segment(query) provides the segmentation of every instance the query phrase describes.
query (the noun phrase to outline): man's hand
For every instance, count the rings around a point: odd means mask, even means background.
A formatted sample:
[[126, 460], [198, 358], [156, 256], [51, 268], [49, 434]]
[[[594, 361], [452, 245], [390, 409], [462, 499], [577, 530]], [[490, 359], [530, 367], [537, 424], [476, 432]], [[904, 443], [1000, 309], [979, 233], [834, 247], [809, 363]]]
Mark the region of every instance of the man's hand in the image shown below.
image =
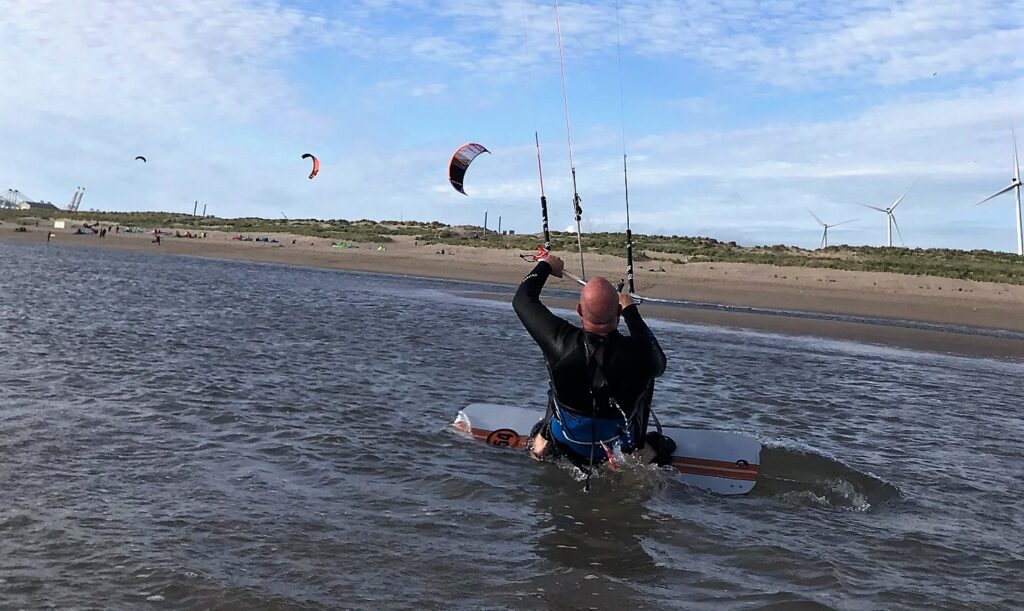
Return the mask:
[[559, 257], [555, 255], [547, 255], [549, 256], [545, 259], [552, 268], [551, 274], [556, 277], [561, 278], [563, 274], [564, 265], [564, 261]]
[[541, 246], [534, 257], [534, 261], [545, 261], [552, 267], [552, 275], [561, 278], [564, 267], [564, 261], [556, 255], [551, 254], [551, 251]]
[[532, 458], [542, 462], [549, 451], [548, 442], [539, 432], [529, 441], [529, 453]]
[[632, 296], [627, 292], [623, 292], [618, 294], [620, 308], [623, 310], [627, 308], [627, 307], [636, 303]]

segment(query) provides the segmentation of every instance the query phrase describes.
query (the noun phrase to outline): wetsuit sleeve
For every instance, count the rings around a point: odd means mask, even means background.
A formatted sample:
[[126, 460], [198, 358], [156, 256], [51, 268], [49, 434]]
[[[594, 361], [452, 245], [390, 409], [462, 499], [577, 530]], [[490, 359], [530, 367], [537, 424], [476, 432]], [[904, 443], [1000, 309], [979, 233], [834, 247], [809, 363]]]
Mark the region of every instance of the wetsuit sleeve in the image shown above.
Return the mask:
[[623, 310], [622, 316], [632, 337], [639, 337], [648, 339], [651, 344], [651, 355], [653, 371], [651, 376], [659, 377], [664, 373], [667, 363], [666, 357], [658, 341], [648, 326], [643, 320], [636, 304], [632, 304]]
[[555, 315], [545, 306], [540, 302], [540, 293], [551, 271], [551, 267], [547, 262], [541, 261], [535, 267], [530, 274], [526, 276], [520, 285], [513, 300], [513, 308], [526, 329], [534, 340], [538, 343], [545, 355], [550, 358], [558, 358], [557, 341], [570, 323]]

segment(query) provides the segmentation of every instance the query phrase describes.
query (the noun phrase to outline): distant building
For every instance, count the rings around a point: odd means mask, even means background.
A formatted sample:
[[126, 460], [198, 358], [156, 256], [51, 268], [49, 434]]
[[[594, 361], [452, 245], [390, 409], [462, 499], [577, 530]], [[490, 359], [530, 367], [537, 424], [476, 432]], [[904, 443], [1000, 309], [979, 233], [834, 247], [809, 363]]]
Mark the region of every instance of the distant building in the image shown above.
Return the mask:
[[22, 202], [19, 209], [37, 209], [56, 210], [60, 210], [57, 206], [49, 202]]
[[48, 202], [34, 202], [22, 201], [10, 205], [11, 209], [22, 210], [38, 209], [55, 210], [59, 210], [59, 208], [53, 204]]
[[0, 208], [20, 210], [40, 209], [55, 210], [59, 210], [58, 207], [49, 202], [33, 201], [23, 193], [16, 189], [8, 189], [5, 194], [0, 195]]

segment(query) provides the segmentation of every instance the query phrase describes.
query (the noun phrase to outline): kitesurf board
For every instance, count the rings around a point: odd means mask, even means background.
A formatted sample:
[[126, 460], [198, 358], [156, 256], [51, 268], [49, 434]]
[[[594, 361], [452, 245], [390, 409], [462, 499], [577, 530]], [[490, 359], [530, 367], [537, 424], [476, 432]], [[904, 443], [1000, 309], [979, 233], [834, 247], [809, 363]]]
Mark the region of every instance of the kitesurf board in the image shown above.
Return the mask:
[[[760, 442], [752, 436], [735, 432], [662, 427], [662, 433], [672, 438], [677, 445], [671, 465], [678, 471], [687, 485], [725, 495], [745, 494], [755, 486], [759, 466]], [[476, 403], [461, 409], [451, 427], [489, 445], [525, 449], [532, 426], [545, 415], [542, 410], [492, 404]]]

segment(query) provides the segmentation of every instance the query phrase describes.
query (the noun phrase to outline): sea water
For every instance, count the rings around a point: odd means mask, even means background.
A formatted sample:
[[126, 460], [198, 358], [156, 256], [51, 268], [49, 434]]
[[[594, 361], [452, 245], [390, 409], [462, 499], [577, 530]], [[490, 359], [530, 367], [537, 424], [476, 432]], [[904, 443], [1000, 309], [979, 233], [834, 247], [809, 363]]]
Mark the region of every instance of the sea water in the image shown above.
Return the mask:
[[600, 473], [587, 494], [569, 470], [466, 440], [448, 428], [460, 407], [476, 401], [541, 407], [546, 383], [542, 357], [512, 312], [505, 287], [208, 259], [0, 242], [0, 608], [153, 608], [323, 609], [344, 608], [790, 608], [1016, 608], [1022, 594], [1024, 527], [1021, 394], [1024, 365], [922, 353], [858, 344], [653, 321], [670, 363], [656, 390], [656, 412], [664, 424], [748, 432], [764, 443], [760, 480], [751, 495], [726, 498], [688, 489], [672, 473]]

